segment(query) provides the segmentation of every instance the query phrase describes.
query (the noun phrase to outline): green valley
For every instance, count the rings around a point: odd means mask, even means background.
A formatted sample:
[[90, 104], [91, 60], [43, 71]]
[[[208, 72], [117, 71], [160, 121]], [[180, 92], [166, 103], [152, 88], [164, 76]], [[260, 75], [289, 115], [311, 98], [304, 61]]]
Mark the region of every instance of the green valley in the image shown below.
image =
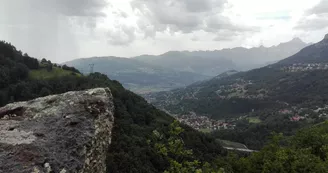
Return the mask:
[[[327, 91], [328, 84], [326, 79], [328, 76], [328, 71], [325, 64], [328, 54], [328, 50], [326, 45], [328, 41], [327, 37], [321, 41], [313, 45], [307, 47], [296, 54], [275, 64], [245, 72], [240, 72], [227, 76], [214, 78], [210, 80], [194, 84], [187, 87], [166, 92], [161, 92], [145, 95], [148, 101], [160, 108], [167, 111], [172, 114], [180, 116], [189, 116], [192, 114], [199, 117], [204, 116], [219, 122], [218, 126], [208, 125], [213, 129], [224, 129], [212, 132], [219, 138], [239, 142], [244, 144], [253, 149], [262, 149], [272, 131], [281, 132], [288, 136], [293, 134], [302, 127], [306, 127], [323, 121], [328, 118], [327, 102], [328, 98]], [[193, 122], [203, 122], [200, 117]], [[189, 118], [184, 118], [185, 122]]]
[[[10, 43], [0, 42], [0, 102], [1, 107], [6, 104], [64, 92], [99, 87], [109, 87], [114, 97], [114, 115], [115, 119], [111, 144], [107, 152], [107, 172], [111, 173], [138, 172], [142, 173], [164, 172], [171, 173], [184, 172], [207, 173], [218, 172], [222, 173], [255, 172], [325, 172], [328, 165], [326, 159], [327, 153], [326, 149], [328, 144], [327, 137], [328, 122], [324, 122], [326, 108], [324, 100], [325, 96], [324, 92], [325, 82], [318, 80], [326, 77], [326, 71], [311, 70], [304, 73], [289, 74], [276, 68], [267, 67], [247, 72], [235, 73], [192, 85], [185, 89], [193, 94], [186, 97], [180, 89], [171, 92], [176, 92], [176, 103], [180, 105], [178, 98], [193, 100], [190, 105], [196, 100], [200, 100], [214, 91], [215, 97], [205, 100], [200, 105], [204, 112], [213, 105], [208, 104], [211, 99], [227, 99], [221, 103], [224, 112], [217, 113], [217, 117], [227, 117], [227, 112], [231, 117], [229, 121], [218, 121], [214, 123], [207, 116], [203, 116], [203, 121], [213, 125], [222, 123], [223, 129], [205, 134], [179, 122], [169, 115], [149, 104], [141, 97], [126, 89], [117, 81], [111, 80], [105, 75], [97, 72], [86, 75], [82, 75], [74, 68], [66, 66], [59, 66], [45, 60], [40, 61], [18, 51]], [[302, 88], [314, 82], [321, 81], [316, 85], [310, 85], [306, 94], [296, 88]], [[274, 79], [288, 78], [288, 82], [281, 79], [279, 85], [269, 80], [268, 75]], [[272, 131], [283, 132], [287, 137], [272, 133]], [[266, 89], [256, 87], [255, 83], [266, 86]], [[271, 98], [275, 93], [286, 93]], [[160, 93], [163, 98], [172, 96]], [[192, 115], [197, 118], [197, 108]], [[251, 150], [246, 147], [260, 150], [258, 151]], [[291, 83], [296, 85], [286, 87]], [[219, 93], [216, 87], [221, 88]], [[244, 116], [238, 116], [241, 112]], [[218, 110], [212, 109], [213, 113]], [[320, 113], [321, 118], [317, 119]], [[308, 101], [304, 102], [305, 97]]]
[[328, 173], [328, 33], [328, 0], [133, 0], [0, 0], [0, 173]]

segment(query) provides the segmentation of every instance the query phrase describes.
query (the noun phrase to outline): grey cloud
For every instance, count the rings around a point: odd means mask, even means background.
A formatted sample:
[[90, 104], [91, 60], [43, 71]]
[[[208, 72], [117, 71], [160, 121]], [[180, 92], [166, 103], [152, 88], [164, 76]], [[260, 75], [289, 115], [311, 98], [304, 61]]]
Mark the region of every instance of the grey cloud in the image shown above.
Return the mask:
[[114, 45], [118, 46], [127, 45], [132, 42], [136, 39], [136, 35], [135, 28], [133, 27], [128, 26], [124, 25], [122, 25], [118, 28], [115, 29], [117, 30], [112, 30], [107, 33], [108, 41], [108, 43]]
[[35, 20], [42, 18], [48, 18], [49, 22], [55, 18], [66, 17], [73, 18], [76, 22], [78, 19], [80, 23], [86, 22], [89, 26], [91, 22], [95, 23], [95, 22], [96, 18], [106, 16], [101, 10], [108, 5], [107, 0], [23, 0], [25, 1], [17, 0], [2, 0], [1, 5], [3, 9], [2, 11], [6, 17], [0, 18], [0, 23], [11, 23], [19, 24], [24, 23], [29, 24]]
[[22, 0], [1, 0], [0, 13], [0, 36], [8, 41], [12, 42], [19, 48], [33, 56], [50, 59], [58, 62], [63, 61], [67, 58], [77, 57], [79, 52], [77, 39], [79, 39], [74, 32], [75, 27], [95, 28], [98, 17], [102, 17], [105, 15], [101, 12], [106, 4], [106, 0]]
[[224, 41], [231, 41], [232, 39], [231, 35], [230, 37], [229, 35], [228, 37], [223, 35], [219, 35], [217, 36], [212, 40], [215, 41], [221, 42]]
[[214, 15], [207, 17], [204, 21], [206, 26], [205, 29], [206, 31], [210, 32], [227, 31], [231, 33], [242, 32], [258, 32], [260, 28], [258, 27], [247, 26], [235, 24], [231, 22], [231, 20], [227, 17], [219, 15]]
[[153, 25], [154, 31], [164, 31], [168, 29], [172, 31], [181, 31], [187, 33], [191, 32], [195, 28], [199, 28], [202, 23], [201, 16], [197, 13], [189, 12], [186, 8], [185, 3], [180, 1], [162, 0], [135, 0], [130, 3], [133, 8], [141, 13], [141, 18], [140, 20], [144, 21], [148, 21], [148, 25]]
[[200, 38], [196, 36], [194, 36], [190, 39], [195, 42], [200, 41]]
[[95, 17], [102, 16], [104, 17], [105, 15], [101, 10], [109, 4], [105, 1], [107, 0], [53, 0], [55, 4], [54, 4], [60, 11], [62, 13], [65, 15], [70, 16], [91, 16]]
[[[159, 22], [162, 24], [166, 24], [168, 28], [172, 31], [181, 31], [185, 33], [189, 33], [196, 29], [200, 28], [202, 24], [202, 21], [198, 18], [194, 18], [196, 17], [191, 15], [179, 16], [180, 15], [175, 16], [171, 15], [173, 16], [160, 15], [159, 18]], [[159, 28], [164, 28], [163, 26]]]
[[[109, 4], [106, 0], [25, 0], [28, 4], [29, 7], [32, 8], [37, 11], [41, 11], [54, 13], [59, 14], [66, 16], [70, 16], [89, 17], [94, 17], [105, 16], [105, 15], [101, 10]], [[4, 0], [7, 1], [19, 1], [17, 0]], [[21, 1], [18, 2], [21, 3]]]
[[310, 14], [323, 14], [328, 13], [328, 1], [326, 0], [321, 0], [319, 4], [318, 4], [307, 12]]
[[328, 15], [319, 15], [312, 18], [306, 17], [301, 20], [295, 28], [295, 29], [308, 30], [320, 30], [326, 28], [328, 28]]
[[[110, 4], [105, 0], [50, 0], [46, 1], [42, 0], [34, 0], [35, 2], [38, 1], [42, 1], [42, 3], [48, 2], [48, 4], [45, 4], [51, 8], [49, 10], [64, 16], [70, 17], [75, 19], [76, 20], [74, 21], [87, 27], [94, 28], [96, 27], [97, 19], [97, 18], [107, 16], [102, 11], [104, 7], [105, 7]], [[46, 6], [45, 9], [49, 9]]]
[[321, 0], [318, 4], [306, 12], [304, 16], [303, 17], [294, 28], [294, 29], [301, 30], [319, 30], [324, 29], [328, 27], [328, 1], [326, 0]]
[[229, 18], [223, 16], [217, 15], [213, 15], [215, 16], [211, 16], [205, 19], [205, 22], [206, 26], [204, 30], [208, 32], [215, 33], [216, 35], [216, 37], [212, 40], [215, 41], [231, 41], [236, 36], [243, 33], [248, 33], [259, 32], [261, 28], [257, 27], [253, 27], [237, 25], [232, 23]]
[[209, 0], [183, 0], [186, 7], [187, 11], [194, 12], [205, 12], [211, 9], [211, 2], [210, 4]]
[[150, 25], [143, 21], [144, 20], [139, 20], [138, 22], [137, 20], [137, 24], [139, 28], [139, 29], [143, 31], [144, 35], [145, 38], [152, 37], [154, 37], [156, 34], [156, 30], [155, 30], [153, 25]]
[[221, 31], [217, 33], [216, 32], [216, 37], [213, 38], [213, 41], [230, 41], [234, 39], [234, 37], [238, 36], [239, 32], [236, 31], [224, 30], [222, 31]]
[[223, 5], [228, 1], [224, 0], [183, 0], [183, 4], [185, 5], [187, 11], [192, 12], [207, 12], [212, 11], [215, 7], [218, 13], [219, 12], [222, 10], [223, 10]]
[[219, 29], [229, 29], [233, 30], [237, 29], [237, 28], [233, 26], [228, 18], [223, 16], [217, 15], [213, 15], [215, 16], [211, 16], [206, 19], [205, 18], [206, 27], [207, 25], [206, 29], [207, 31], [214, 32], [218, 30]]
[[215, 33], [221, 30], [230, 30], [242, 32], [252, 30], [252, 28], [232, 24], [230, 20], [222, 15], [225, 5], [228, 1], [224, 0], [156, 0], [132, 0], [131, 5], [135, 11], [139, 15], [141, 22], [137, 22], [141, 32], [145, 25], [151, 26], [152, 31], [147, 30], [147, 33], [152, 33], [153, 36], [155, 32], [160, 32], [167, 31], [174, 32], [191, 33], [194, 31], [198, 31], [203, 30], [203, 31]]

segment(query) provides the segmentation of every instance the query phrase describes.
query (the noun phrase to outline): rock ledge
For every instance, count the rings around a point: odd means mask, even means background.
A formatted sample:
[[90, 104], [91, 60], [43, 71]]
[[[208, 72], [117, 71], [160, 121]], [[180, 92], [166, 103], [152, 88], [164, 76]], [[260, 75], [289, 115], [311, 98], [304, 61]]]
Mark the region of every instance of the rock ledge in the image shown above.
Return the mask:
[[114, 120], [113, 114], [114, 111], [113, 98], [108, 88], [97, 88], [84, 91], [75, 91], [62, 94], [49, 96], [25, 102], [19, 102], [7, 105], [4, 107], [0, 108], [0, 172], [9, 173], [106, 173], [106, 156], [107, 150], [111, 142], [111, 132]]

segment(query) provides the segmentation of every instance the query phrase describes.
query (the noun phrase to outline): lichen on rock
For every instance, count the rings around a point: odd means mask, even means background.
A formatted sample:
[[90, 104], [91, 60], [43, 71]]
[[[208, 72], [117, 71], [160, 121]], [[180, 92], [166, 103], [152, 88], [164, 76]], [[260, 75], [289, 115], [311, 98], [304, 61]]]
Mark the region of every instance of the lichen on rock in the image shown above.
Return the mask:
[[35, 99], [30, 101], [13, 103], [0, 108], [0, 172], [13, 173], [30, 173], [34, 172], [43, 173], [53, 172], [70, 173], [106, 173], [106, 153], [111, 141], [111, 132], [114, 120], [113, 113], [114, 111], [113, 98], [108, 88], [97, 88], [84, 91], [73, 91], [58, 95], [54, 95]]

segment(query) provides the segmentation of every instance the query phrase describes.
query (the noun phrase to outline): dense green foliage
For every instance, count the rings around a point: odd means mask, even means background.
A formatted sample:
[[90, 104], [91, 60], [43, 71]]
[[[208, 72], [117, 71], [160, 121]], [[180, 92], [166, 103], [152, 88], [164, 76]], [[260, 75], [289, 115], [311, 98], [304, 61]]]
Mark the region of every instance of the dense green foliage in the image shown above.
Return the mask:
[[[312, 127], [300, 130], [296, 135], [290, 138], [286, 138], [281, 134], [273, 134], [269, 144], [264, 147], [261, 151], [252, 153], [250, 156], [245, 157], [232, 153], [225, 157], [219, 157], [215, 160], [209, 163], [199, 161], [193, 157], [193, 151], [184, 147], [183, 142], [179, 135], [182, 130], [177, 123], [172, 123], [170, 126], [170, 130], [168, 140], [163, 140], [161, 134], [156, 131], [154, 132], [154, 136], [153, 144], [159, 153], [164, 156], [167, 157], [170, 162], [170, 167], [164, 172], [171, 173], [175, 173], [179, 172], [192, 173], [258, 173], [306, 173], [310, 172], [319, 173], [323, 173], [328, 172], [328, 121]], [[188, 159], [181, 157], [182, 155], [190, 157]]]
[[257, 124], [241, 123], [243, 122], [237, 123], [237, 127], [234, 129], [221, 130], [212, 132], [212, 135], [219, 139], [223, 139], [238, 142], [244, 144], [249, 148], [258, 150], [262, 148], [267, 143], [270, 136], [272, 132], [283, 132], [287, 136], [295, 135], [296, 130], [305, 127], [310, 126], [310, 124], [304, 121], [296, 122], [292, 122], [288, 120], [281, 120], [277, 116], [275, 120], [269, 121], [262, 123]]
[[44, 68], [45, 69], [31, 70], [29, 73], [29, 77], [32, 79], [38, 79], [40, 80], [50, 78], [60, 77], [64, 76], [75, 75], [80, 76], [80, 74], [73, 72], [69, 70], [65, 70], [62, 68], [54, 67], [49, 71], [48, 69]]
[[[38, 79], [41, 77], [36, 74], [56, 74], [55, 72], [59, 71], [65, 74], [60, 76], [68, 76], [78, 75], [79, 72], [73, 68], [69, 68], [73, 71], [67, 71], [58, 67], [53, 68], [53, 64], [49, 61], [43, 60], [40, 63], [37, 59], [30, 57], [26, 54], [24, 54], [9, 43], [4, 42], [0, 42], [0, 107], [10, 102], [25, 100], [54, 93], [59, 93], [65, 91], [63, 88], [59, 88], [62, 83], [69, 79], [64, 78], [63, 82], [59, 79], [54, 79], [55, 75], [49, 77], [51, 81], [33, 80], [34, 78]], [[67, 88], [66, 90], [71, 90], [74, 88]], [[54, 84], [58, 81], [61, 81], [57, 84]]]
[[234, 166], [235, 172], [244, 172], [248, 173], [259, 172], [268, 172], [272, 173], [274, 172], [285, 173], [298, 172], [296, 173], [317, 172], [328, 172], [328, 162], [327, 158], [328, 150], [328, 122], [327, 122], [299, 131], [292, 139], [287, 139], [288, 143], [287, 145], [280, 145], [282, 139], [283, 139], [281, 135], [274, 136], [269, 144], [263, 148], [260, 152], [252, 154], [249, 158], [243, 158], [236, 162], [235, 167]]
[[[151, 106], [143, 99], [128, 91], [121, 93], [114, 93], [116, 110], [115, 111], [115, 124], [113, 136], [112, 147], [110, 150], [109, 165], [108, 169], [112, 172], [153, 172], [164, 171], [164, 169], [168, 167], [168, 160], [158, 154], [154, 148], [148, 145], [147, 140], [152, 137], [152, 133], [155, 129], [163, 134], [167, 134], [169, 124], [174, 120], [164, 113], [157, 110], [152, 106]], [[225, 153], [219, 144], [212, 138], [207, 137], [193, 130], [188, 127], [184, 127], [185, 131], [182, 136], [187, 147], [193, 149], [196, 156], [202, 160], [210, 160], [219, 155], [224, 155]]]
[[163, 156], [167, 160], [169, 161], [169, 167], [163, 173], [188, 173], [195, 172], [199, 173], [206, 172], [221, 173], [223, 170], [215, 170], [215, 166], [213, 169], [208, 162], [200, 162], [193, 154], [193, 150], [187, 149], [185, 146], [184, 141], [181, 134], [183, 133], [184, 129], [180, 127], [178, 121], [175, 121], [169, 125], [167, 137], [155, 130], [153, 132], [152, 140], [149, 140], [150, 145], [153, 145], [159, 155]]
[[[0, 42], [0, 67], [2, 78], [0, 78], [1, 82], [0, 91], [0, 107], [11, 102], [29, 100], [38, 97], [53, 94], [57, 94], [75, 90], [81, 90], [98, 87], [109, 87], [114, 97], [115, 111], [114, 115], [115, 119], [112, 137], [112, 142], [111, 147], [108, 152], [108, 172], [118, 173], [131, 172], [135, 173], [160, 172], [168, 168], [169, 162], [166, 158], [158, 154], [155, 148], [150, 146], [147, 141], [152, 135], [152, 133], [155, 129], [164, 134], [167, 134], [170, 122], [173, 122], [173, 118], [151, 106], [141, 97], [127, 90], [118, 82], [110, 79], [105, 75], [98, 73], [93, 73], [87, 76], [79, 75], [77, 70], [67, 67], [59, 67], [47, 60], [43, 60], [39, 63], [37, 59], [31, 58], [20, 53], [16, 48], [9, 44], [4, 42]], [[181, 135], [187, 148], [193, 149], [195, 156], [201, 160], [209, 161], [215, 158], [219, 155], [224, 155], [225, 151], [215, 139], [206, 136], [194, 130], [189, 127], [183, 126], [185, 130]], [[45, 68], [49, 77], [44, 78], [36, 77], [29, 77], [28, 74], [37, 70], [43, 71]], [[66, 71], [70, 71], [76, 75], [55, 75], [57, 68]]]

